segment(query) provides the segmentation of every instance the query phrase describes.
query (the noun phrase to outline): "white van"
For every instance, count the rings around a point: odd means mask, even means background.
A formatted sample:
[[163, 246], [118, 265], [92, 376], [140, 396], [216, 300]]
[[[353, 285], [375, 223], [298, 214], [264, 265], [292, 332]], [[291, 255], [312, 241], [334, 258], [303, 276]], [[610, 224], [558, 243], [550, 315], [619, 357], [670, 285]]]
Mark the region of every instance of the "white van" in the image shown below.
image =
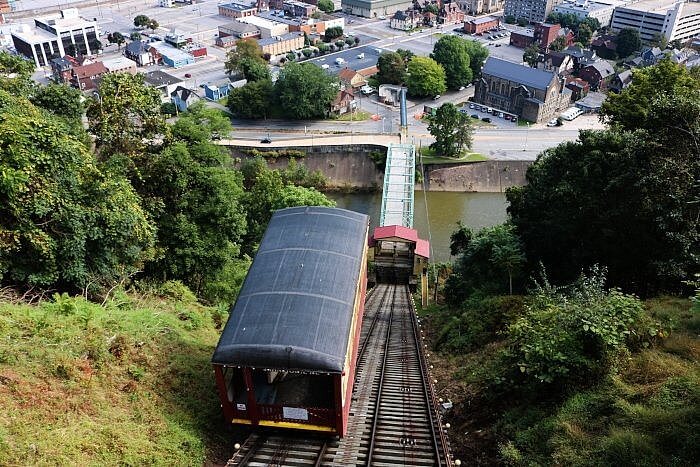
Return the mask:
[[560, 115], [562, 119], [569, 121], [573, 120], [582, 114], [583, 114], [583, 112], [580, 108], [576, 107], [570, 107]]
[[335, 61], [336, 65], [340, 66], [341, 65], [346, 62], [345, 61], [343, 58], [336, 58]]

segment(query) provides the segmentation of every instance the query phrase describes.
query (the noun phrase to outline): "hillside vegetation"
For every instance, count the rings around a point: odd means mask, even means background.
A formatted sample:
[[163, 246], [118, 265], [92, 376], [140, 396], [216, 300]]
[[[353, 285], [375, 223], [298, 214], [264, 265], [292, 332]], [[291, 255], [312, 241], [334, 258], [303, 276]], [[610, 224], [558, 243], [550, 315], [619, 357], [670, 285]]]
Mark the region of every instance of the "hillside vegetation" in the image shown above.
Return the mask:
[[170, 282], [150, 294], [115, 292], [102, 306], [82, 299], [59, 295], [38, 305], [29, 305], [3, 297], [0, 303], [0, 421], [0, 465], [203, 465], [207, 459], [217, 459], [225, 448], [226, 431], [223, 426], [210, 361], [219, 333], [218, 329], [227, 318], [226, 312], [198, 304], [190, 292], [179, 283]]

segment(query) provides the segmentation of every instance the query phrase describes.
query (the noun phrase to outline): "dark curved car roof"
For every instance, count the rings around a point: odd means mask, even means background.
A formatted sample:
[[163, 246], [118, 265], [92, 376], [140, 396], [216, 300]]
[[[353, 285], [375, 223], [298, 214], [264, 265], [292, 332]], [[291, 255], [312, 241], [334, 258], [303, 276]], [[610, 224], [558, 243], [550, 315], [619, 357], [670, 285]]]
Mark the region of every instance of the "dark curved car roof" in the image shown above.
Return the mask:
[[363, 267], [362, 254], [366, 243], [369, 219], [366, 215], [342, 209], [321, 207], [299, 207], [280, 210], [274, 213], [230, 315], [212, 359], [212, 363], [233, 366], [327, 372], [339, 372], [343, 370], [354, 306], [356, 287]]

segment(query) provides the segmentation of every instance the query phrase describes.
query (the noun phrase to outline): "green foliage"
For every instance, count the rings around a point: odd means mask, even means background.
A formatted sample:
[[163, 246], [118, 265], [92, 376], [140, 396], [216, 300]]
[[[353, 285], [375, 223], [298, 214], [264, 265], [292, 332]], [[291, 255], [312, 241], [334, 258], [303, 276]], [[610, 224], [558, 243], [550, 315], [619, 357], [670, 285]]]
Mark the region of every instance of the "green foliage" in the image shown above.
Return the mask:
[[[547, 151], [527, 170], [527, 187], [508, 189], [509, 213], [524, 243], [527, 257], [543, 263], [555, 281], [570, 281], [583, 269], [597, 263], [608, 266], [610, 284], [646, 295], [661, 290], [680, 290], [681, 282], [698, 268], [698, 257], [693, 253], [698, 237], [698, 205], [688, 202], [697, 198], [697, 187], [693, 185], [700, 175], [700, 160], [684, 151], [692, 150], [693, 142], [687, 138], [675, 141], [657, 130], [653, 133], [608, 131], [582, 131], [578, 142], [569, 142]], [[697, 121], [700, 114], [685, 114]], [[696, 133], [699, 126], [693, 123]]]
[[33, 104], [49, 111], [56, 115], [63, 117], [69, 120], [80, 120], [84, 111], [82, 100], [82, 93], [78, 90], [64, 84], [59, 84], [51, 83], [45, 86], [40, 86], [36, 87], [30, 99]]
[[408, 89], [408, 93], [413, 96], [420, 97], [434, 96], [445, 92], [447, 88], [445, 82], [446, 77], [445, 72], [441, 65], [431, 58], [425, 57], [413, 57], [410, 61], [407, 68], [408, 76], [406, 83]]
[[143, 266], [143, 261], [150, 256], [154, 231], [140, 205], [140, 200], [126, 180], [120, 176], [98, 168], [94, 156], [61, 125], [54, 122], [49, 115], [43, 115], [29, 102], [0, 91], [0, 144], [4, 149], [0, 165], [0, 277], [9, 282], [42, 286], [85, 287], [88, 282], [104, 282], [120, 276], [127, 276]]
[[268, 79], [248, 83], [242, 87], [231, 90], [228, 97], [228, 107], [234, 114], [240, 117], [253, 119], [262, 118], [266, 118], [270, 113], [274, 91], [273, 83], [269, 80]]
[[134, 18], [133, 23], [135, 27], [145, 27], [149, 25], [150, 19], [148, 16], [144, 15], [138, 15]]
[[346, 44], [344, 40], [341, 39], [334, 42], [335, 45], [339, 50], [343, 48]]
[[517, 368], [526, 384], [537, 384], [542, 383], [558, 385], [584, 384], [599, 378], [606, 373], [635, 330], [634, 325], [641, 319], [643, 307], [640, 301], [635, 297], [624, 294], [616, 290], [605, 291], [603, 287], [605, 279], [604, 274], [594, 270], [590, 277], [583, 276], [564, 293], [546, 284], [538, 289], [531, 304], [526, 307], [525, 314], [507, 326], [506, 335], [509, 342], [508, 360]]
[[318, 9], [319, 9], [326, 13], [332, 13], [335, 9], [335, 7], [332, 0], [319, 0], [317, 4]]
[[512, 279], [519, 280], [525, 260], [521, 243], [512, 225], [504, 224], [480, 230], [475, 235], [461, 225], [459, 230], [453, 234], [453, 241], [452, 246], [456, 252], [461, 252], [461, 256], [456, 261], [452, 275], [448, 278], [445, 289], [445, 296], [447, 300], [453, 307], [457, 307], [472, 294], [479, 293], [502, 293], [512, 289]]
[[529, 65], [530, 67], [535, 68], [539, 60], [539, 47], [535, 42], [525, 49], [523, 56], [523, 61]]
[[238, 66], [239, 69], [243, 74], [245, 78], [249, 83], [252, 82], [264, 80], [270, 80], [271, 75], [267, 65], [264, 61], [255, 59], [248, 57], [244, 57]]
[[99, 95], [87, 101], [86, 113], [89, 120], [89, 131], [96, 136], [95, 144], [104, 158], [117, 154], [132, 154], [144, 151], [148, 145], [150, 140], [166, 131], [165, 121], [160, 111], [161, 100], [159, 91], [145, 84], [142, 74], [115, 73], [102, 76], [99, 88]]
[[249, 67], [256, 62], [264, 65], [265, 61], [262, 56], [256, 40], [252, 39], [239, 39], [234, 49], [228, 52], [225, 64], [225, 70], [227, 74], [244, 73], [244, 65]]
[[213, 134], [223, 137], [228, 135], [232, 129], [230, 121], [227, 115], [219, 110], [207, 107], [201, 102], [198, 102], [188, 107], [188, 110], [180, 115], [180, 117], [171, 128], [171, 135], [175, 139], [187, 142], [189, 144], [204, 143], [210, 141]]
[[4, 90], [13, 95], [21, 95], [28, 98], [34, 87], [34, 83], [31, 78], [35, 70], [34, 62], [17, 55], [12, 55], [5, 51], [0, 51], [0, 89]]
[[518, 26], [524, 27], [528, 25], [529, 24], [527, 19], [523, 18], [518, 18], [517, 22]]
[[585, 46], [589, 46], [593, 33], [590, 27], [586, 24], [581, 24], [579, 28], [577, 33], [576, 40]]
[[481, 70], [485, 61], [489, 54], [489, 50], [477, 40], [466, 40], [465, 45], [466, 51], [470, 58], [470, 65], [472, 72], [472, 79], [478, 79], [481, 75]]
[[135, 31], [131, 33], [129, 37], [131, 41], [140, 41], [142, 38], [141, 33]]
[[113, 32], [108, 35], [107, 40], [108, 38], [108, 42], [113, 43], [118, 45], [118, 48], [120, 48], [122, 44], [126, 43], [126, 38], [119, 32]]
[[[563, 50], [566, 46], [566, 40], [563, 36], [559, 36], [561, 37], [558, 37], [550, 44], [549, 49], [553, 51], [559, 51]], [[590, 37], [587, 39], [590, 40]]]
[[516, 17], [513, 15], [506, 15], [504, 19], [504, 22], [508, 24], [515, 24], [516, 22]]
[[397, 52], [383, 52], [378, 59], [377, 65], [378, 69], [377, 78], [381, 84], [400, 84], [404, 82], [406, 75], [406, 65], [402, 57]]
[[432, 3], [425, 6], [424, 11], [425, 12], [431, 13], [436, 15], [439, 14], [439, 10], [437, 5]]
[[331, 103], [336, 96], [338, 90], [336, 78], [329, 75], [318, 66], [308, 63], [301, 64], [291, 63], [281, 71], [275, 86], [275, 94], [279, 107], [285, 115], [294, 119], [310, 119], [324, 117], [329, 109]]
[[384, 172], [386, 165], [386, 160], [387, 156], [386, 152], [378, 151], [371, 151], [369, 154], [370, 159], [373, 161], [378, 171]]
[[640, 49], [642, 44], [639, 32], [637, 29], [629, 28], [623, 28], [618, 34], [616, 40], [616, 51], [618, 55], [623, 58], [628, 56]]
[[447, 35], [440, 38], [436, 43], [430, 56], [433, 59], [442, 66], [445, 72], [445, 81], [447, 88], [455, 90], [470, 83], [474, 77], [470, 65], [470, 57], [465, 40], [460, 37], [452, 35]]
[[331, 27], [326, 29], [324, 35], [324, 40], [327, 42], [333, 41], [333, 40], [343, 36], [343, 28], [339, 26], [334, 26], [336, 27]]
[[434, 149], [438, 155], [445, 157], [457, 157], [461, 155], [463, 151], [471, 148], [473, 128], [472, 127], [471, 118], [465, 113], [460, 112], [454, 104], [450, 103], [446, 103], [439, 107], [434, 115], [428, 117], [429, 122], [428, 129], [436, 141], [429, 146]]

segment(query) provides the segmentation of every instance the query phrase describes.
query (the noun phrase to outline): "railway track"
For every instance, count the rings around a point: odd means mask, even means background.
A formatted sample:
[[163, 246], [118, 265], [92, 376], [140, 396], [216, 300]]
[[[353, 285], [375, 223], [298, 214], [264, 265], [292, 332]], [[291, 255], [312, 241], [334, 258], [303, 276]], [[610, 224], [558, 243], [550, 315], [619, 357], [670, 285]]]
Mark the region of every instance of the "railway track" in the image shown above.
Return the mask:
[[441, 422], [433, 387], [431, 383], [411, 297], [406, 286], [380, 284], [368, 294], [358, 353], [356, 374], [347, 434], [343, 439], [326, 439], [308, 436], [295, 436], [288, 433], [274, 434], [251, 434], [227, 465], [268, 466], [300, 466], [305, 465], [336, 466], [453, 466], [448, 441]]

